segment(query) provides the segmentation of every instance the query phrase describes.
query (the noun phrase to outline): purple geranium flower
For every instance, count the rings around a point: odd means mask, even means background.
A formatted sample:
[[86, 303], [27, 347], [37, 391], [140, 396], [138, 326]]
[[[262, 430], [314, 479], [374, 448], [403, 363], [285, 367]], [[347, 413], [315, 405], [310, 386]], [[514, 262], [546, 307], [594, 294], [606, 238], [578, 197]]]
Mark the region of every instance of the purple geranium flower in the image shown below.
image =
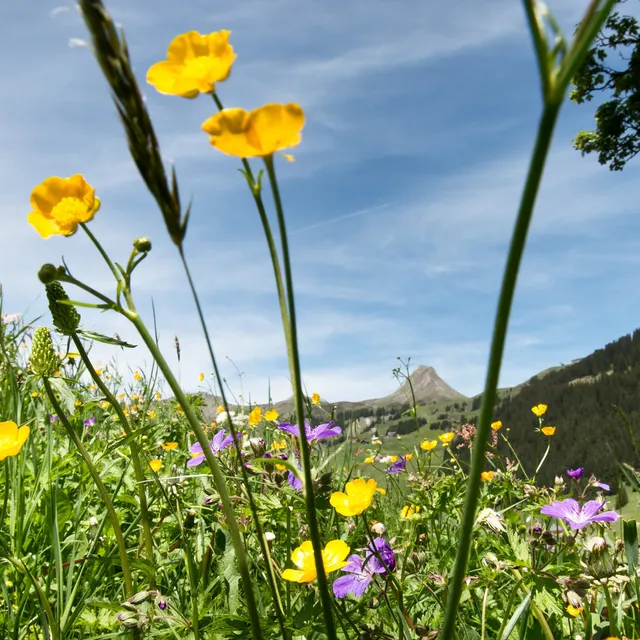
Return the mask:
[[302, 481], [298, 478], [298, 476], [291, 471], [289, 471], [288, 476], [288, 482], [291, 487], [296, 490], [298, 490], [302, 489], [303, 485]]
[[397, 461], [392, 464], [392, 465], [386, 469], [386, 474], [394, 473], [398, 473], [406, 470], [406, 457], [400, 456]]
[[574, 470], [570, 469], [569, 468], [566, 472], [569, 477], [573, 479], [577, 480], [581, 478], [584, 472], [584, 468], [580, 467]]
[[[312, 442], [341, 434], [342, 429], [338, 426], [334, 426], [335, 422], [332, 420], [328, 423], [324, 423], [314, 428], [313, 429], [309, 423], [305, 421], [305, 433], [308, 442]], [[300, 433], [298, 424], [294, 425], [288, 422], [281, 422], [278, 426], [279, 429], [287, 432], [299, 437]]]
[[49, 414], [49, 418], [51, 423], [58, 421], [59, 419], [59, 417], [57, 415], [53, 414]]
[[[209, 444], [211, 450], [214, 455], [218, 455], [220, 451], [226, 448], [233, 441], [233, 437], [231, 434], [227, 435], [225, 429], [220, 429], [215, 435], [213, 439]], [[193, 456], [187, 463], [188, 468], [200, 465], [205, 459], [202, 447], [200, 443], [196, 443], [190, 447], [189, 451]]]
[[369, 545], [365, 559], [355, 554], [348, 557], [348, 564], [341, 570], [348, 574], [337, 579], [333, 584], [334, 595], [339, 598], [344, 598], [350, 593], [356, 596], [361, 596], [367, 588], [376, 574], [383, 574], [387, 572], [387, 568], [392, 571], [396, 565], [395, 554], [384, 538], [376, 538], [374, 542], [375, 548], [387, 567], [386, 569], [375, 554], [373, 546]]
[[96, 423], [96, 419], [95, 417], [91, 417], [83, 421], [83, 426], [88, 427], [92, 426]]
[[571, 498], [554, 502], [552, 504], [543, 506], [541, 510], [542, 514], [563, 519], [574, 529], [578, 530], [594, 522], [614, 522], [618, 520], [619, 516], [615, 511], [609, 511], [598, 513], [605, 505], [605, 501], [592, 500], [587, 502], [581, 507], [576, 500]]

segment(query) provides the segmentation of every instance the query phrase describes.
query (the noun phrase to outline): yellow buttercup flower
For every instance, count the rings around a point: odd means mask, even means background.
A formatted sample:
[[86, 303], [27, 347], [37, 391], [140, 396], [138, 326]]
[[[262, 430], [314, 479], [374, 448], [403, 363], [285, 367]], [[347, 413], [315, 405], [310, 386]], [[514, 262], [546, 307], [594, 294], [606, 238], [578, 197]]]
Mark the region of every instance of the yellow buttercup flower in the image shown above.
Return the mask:
[[276, 104], [268, 104], [249, 112], [239, 108], [225, 109], [206, 120], [202, 125], [202, 129], [209, 134], [210, 144], [224, 153], [241, 158], [267, 156], [286, 148], [297, 146], [301, 140], [301, 131], [304, 125], [304, 112], [299, 105], [291, 103], [286, 105]]
[[147, 73], [147, 82], [155, 87], [158, 92], [188, 98], [195, 98], [201, 93], [213, 93], [216, 83], [226, 80], [230, 74], [232, 65], [236, 57], [231, 46], [228, 42], [230, 31], [222, 30], [208, 34], [201, 34], [196, 31], [191, 31], [180, 35], [173, 39], [167, 51], [167, 60], [156, 63], [150, 67]]
[[492, 430], [497, 431], [501, 429], [503, 425], [501, 421], [496, 421], [492, 423], [491, 424], [491, 429], [494, 429]]
[[380, 445], [383, 443], [378, 439], [376, 439], [372, 441], [372, 444], [375, 445]]
[[413, 456], [413, 454], [411, 453], [407, 453], [405, 456], [405, 460], [408, 461], [412, 460]]
[[149, 465], [151, 469], [155, 472], [159, 471], [163, 466], [163, 465], [162, 461], [158, 459], [154, 459], [149, 462]]
[[410, 519], [416, 515], [420, 510], [420, 506], [412, 505], [407, 506], [403, 507], [400, 514], [401, 519]]
[[531, 410], [536, 416], [540, 417], [546, 413], [548, 406], [549, 405], [543, 404], [541, 403], [531, 408]]
[[122, 393], [118, 395], [118, 399], [123, 399], [127, 396], [123, 393]]
[[275, 410], [271, 409], [265, 412], [264, 417], [266, 421], [274, 421], [279, 417], [279, 413]]
[[439, 440], [441, 441], [443, 445], [449, 444], [453, 439], [454, 437], [454, 433], [452, 432], [447, 432], [438, 436]]
[[38, 392], [34, 391], [32, 393], [31, 391], [31, 396], [34, 398], [38, 397]]
[[317, 393], [313, 393], [311, 397], [312, 403], [312, 404], [316, 405], [320, 403], [321, 398], [319, 394]]
[[430, 451], [433, 449], [437, 446], [437, 441], [435, 440], [426, 440], [426, 439], [420, 444], [420, 448], [426, 451]]
[[549, 437], [554, 435], [556, 431], [556, 427], [552, 426], [544, 426], [546, 427], [542, 427], [541, 431], [545, 436], [549, 436]]
[[9, 421], [4, 422], [0, 422], [0, 461], [8, 457], [15, 456], [19, 453], [23, 445], [28, 437], [31, 429], [26, 425], [19, 428], [16, 423]]
[[583, 610], [583, 606], [577, 607], [572, 606], [574, 605], [569, 604], [566, 608], [567, 613], [572, 616], [576, 617], [581, 614]]
[[330, 503], [340, 515], [349, 516], [359, 515], [370, 506], [375, 492], [385, 493], [383, 489], [378, 488], [377, 483], [374, 479], [365, 480], [364, 478], [358, 478], [350, 482], [346, 482], [345, 492], [334, 492], [331, 496]]
[[199, 382], [200, 382], [204, 381], [205, 377], [204, 373], [200, 373], [199, 376]]
[[[311, 541], [306, 541], [292, 552], [291, 560], [299, 569], [286, 569], [282, 574], [283, 579], [300, 583], [311, 582], [315, 580], [317, 576], [317, 571], [313, 551], [313, 547]], [[322, 560], [325, 573], [333, 572], [342, 568], [348, 563], [346, 559], [350, 551], [350, 547], [342, 540], [333, 540], [328, 543], [322, 551]]]
[[157, 416], [157, 412], [154, 410], [149, 410], [147, 413], [147, 417], [152, 420], [156, 418]]
[[373, 455], [366, 458], [365, 458], [363, 462], [367, 464], [371, 464], [375, 462], [375, 455], [374, 457]]
[[389, 462], [394, 463], [398, 461], [399, 456], [398, 455], [394, 455], [390, 457]]
[[100, 207], [100, 201], [95, 195], [94, 189], [87, 183], [82, 175], [76, 174], [68, 178], [50, 177], [45, 180], [33, 190], [30, 199], [33, 210], [28, 217], [29, 222], [44, 239], [54, 235], [60, 235], [69, 236], [75, 233], [79, 224], [89, 222]]
[[162, 396], [160, 392], [157, 392], [155, 395], [155, 399], [157, 400], [161, 399]]
[[254, 426], [260, 423], [262, 419], [262, 411], [261, 407], [257, 406], [250, 412], [249, 416], [248, 421], [250, 425]]
[[286, 441], [285, 440], [282, 440], [278, 441], [274, 441], [271, 446], [272, 449], [276, 450], [280, 450], [285, 448], [288, 446]]
[[101, 376], [102, 373], [102, 369], [96, 368], [95, 371], [96, 375]]
[[226, 410], [225, 409], [223, 405], [219, 405], [216, 409], [216, 413], [219, 414]]
[[169, 451], [174, 450], [178, 447], [178, 443], [176, 442], [167, 442], [165, 443], [161, 443], [161, 447], [166, 451]]
[[481, 473], [481, 480], [484, 481], [489, 481], [493, 479], [494, 473], [493, 471], [485, 471]]

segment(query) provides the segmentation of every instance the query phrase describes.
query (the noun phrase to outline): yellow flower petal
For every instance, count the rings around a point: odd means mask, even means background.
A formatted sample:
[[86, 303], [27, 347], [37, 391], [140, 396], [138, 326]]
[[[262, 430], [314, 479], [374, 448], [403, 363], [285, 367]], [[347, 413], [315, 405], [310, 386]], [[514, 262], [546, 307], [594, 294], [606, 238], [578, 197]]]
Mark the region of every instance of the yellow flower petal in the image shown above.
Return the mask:
[[444, 444], [448, 444], [452, 441], [454, 437], [454, 433], [452, 432], [447, 432], [438, 436], [439, 440]]
[[230, 32], [224, 30], [207, 34], [201, 34], [196, 31], [191, 31], [180, 35], [173, 39], [168, 48], [167, 60], [156, 63], [147, 71], [147, 82], [155, 87], [158, 92], [193, 99], [201, 93], [212, 93], [216, 83], [227, 79], [236, 56], [228, 42]]
[[313, 404], [316, 405], [320, 403], [321, 399], [320, 395], [317, 393], [313, 393], [311, 399]]
[[159, 471], [163, 466], [163, 465], [162, 461], [158, 459], [154, 459], [149, 462], [149, 465], [151, 469], [155, 472]]
[[347, 517], [361, 514], [365, 510], [371, 505], [373, 496], [377, 489], [377, 482], [373, 479], [366, 480], [363, 478], [359, 478], [346, 484], [344, 492], [334, 492], [330, 498], [330, 503], [340, 515]]
[[178, 447], [178, 443], [176, 442], [167, 442], [165, 443], [161, 443], [161, 447], [165, 450], [168, 451], [176, 449]]
[[544, 426], [546, 427], [542, 427], [541, 431], [544, 435], [549, 437], [554, 435], [556, 431], [556, 427], [552, 426]]
[[304, 113], [299, 105], [291, 103], [286, 105], [276, 104], [268, 104], [249, 112], [239, 108], [225, 109], [205, 121], [201, 128], [210, 135], [210, 144], [226, 154], [244, 158], [270, 155], [277, 151], [299, 145], [301, 138], [301, 131], [304, 125]]
[[95, 195], [94, 189], [87, 183], [81, 174], [76, 174], [68, 178], [62, 178], [55, 176], [46, 179], [32, 191], [30, 200], [33, 210], [28, 216], [28, 220], [43, 238], [58, 234], [68, 236], [76, 232], [79, 223], [84, 223], [91, 220], [100, 207], [100, 201]]
[[502, 428], [503, 425], [501, 421], [496, 421], [492, 423], [491, 424], [491, 429], [494, 429], [492, 430], [497, 431]]
[[430, 451], [436, 447], [437, 445], [437, 441], [435, 440], [425, 440], [420, 444], [420, 448], [426, 451]]
[[0, 423], [0, 460], [17, 455], [30, 434], [30, 429], [27, 425], [18, 428], [16, 423], [9, 421]]
[[488, 481], [492, 480], [494, 473], [493, 471], [485, 471], [481, 473], [481, 480], [484, 481]]
[[264, 415], [265, 420], [270, 421], [274, 421], [278, 418], [279, 414], [276, 410], [267, 410]]
[[536, 416], [540, 417], [545, 414], [548, 408], [548, 405], [541, 403], [531, 408], [531, 410]]

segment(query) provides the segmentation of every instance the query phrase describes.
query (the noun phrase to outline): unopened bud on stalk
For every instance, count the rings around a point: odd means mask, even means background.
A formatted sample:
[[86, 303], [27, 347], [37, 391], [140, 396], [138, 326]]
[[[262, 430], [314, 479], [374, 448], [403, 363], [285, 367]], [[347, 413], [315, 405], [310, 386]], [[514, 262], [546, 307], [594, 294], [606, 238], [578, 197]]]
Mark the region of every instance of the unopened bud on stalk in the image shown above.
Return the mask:
[[58, 277], [58, 270], [53, 264], [47, 263], [41, 267], [38, 273], [38, 277], [41, 282], [46, 285], [51, 283], [57, 281]]
[[140, 591], [129, 598], [128, 602], [133, 605], [137, 605], [147, 601], [151, 594], [147, 591]]
[[43, 377], [52, 377], [58, 368], [59, 361], [53, 346], [50, 330], [45, 327], [40, 327], [35, 330], [32, 343], [32, 348], [29, 362], [32, 372], [37, 375]]
[[48, 302], [54, 325], [59, 332], [65, 335], [72, 335], [77, 331], [80, 320], [80, 315], [76, 309], [72, 306], [60, 301], [69, 300], [68, 296], [62, 285], [59, 282], [55, 281], [45, 285]]
[[134, 240], [133, 245], [135, 250], [141, 253], [148, 253], [152, 248], [151, 240], [147, 237], [143, 236], [138, 238]]

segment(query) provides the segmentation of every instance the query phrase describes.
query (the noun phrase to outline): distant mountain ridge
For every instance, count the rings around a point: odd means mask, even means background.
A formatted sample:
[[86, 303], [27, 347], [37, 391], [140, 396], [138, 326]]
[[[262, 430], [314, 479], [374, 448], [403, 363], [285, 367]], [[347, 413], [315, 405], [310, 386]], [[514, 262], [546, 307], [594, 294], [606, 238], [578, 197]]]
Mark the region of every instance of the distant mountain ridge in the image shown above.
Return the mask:
[[[424, 405], [435, 402], [466, 400], [470, 400], [446, 383], [431, 366], [420, 365], [409, 376], [417, 405]], [[405, 381], [399, 388], [386, 396], [360, 401], [344, 401], [330, 402], [323, 399], [322, 406], [335, 407], [339, 410], [345, 411], [362, 409], [368, 407], [375, 409], [380, 407], [393, 408], [412, 404], [412, 397], [409, 383]], [[293, 411], [293, 396], [287, 399], [274, 404], [274, 408], [283, 414]]]

